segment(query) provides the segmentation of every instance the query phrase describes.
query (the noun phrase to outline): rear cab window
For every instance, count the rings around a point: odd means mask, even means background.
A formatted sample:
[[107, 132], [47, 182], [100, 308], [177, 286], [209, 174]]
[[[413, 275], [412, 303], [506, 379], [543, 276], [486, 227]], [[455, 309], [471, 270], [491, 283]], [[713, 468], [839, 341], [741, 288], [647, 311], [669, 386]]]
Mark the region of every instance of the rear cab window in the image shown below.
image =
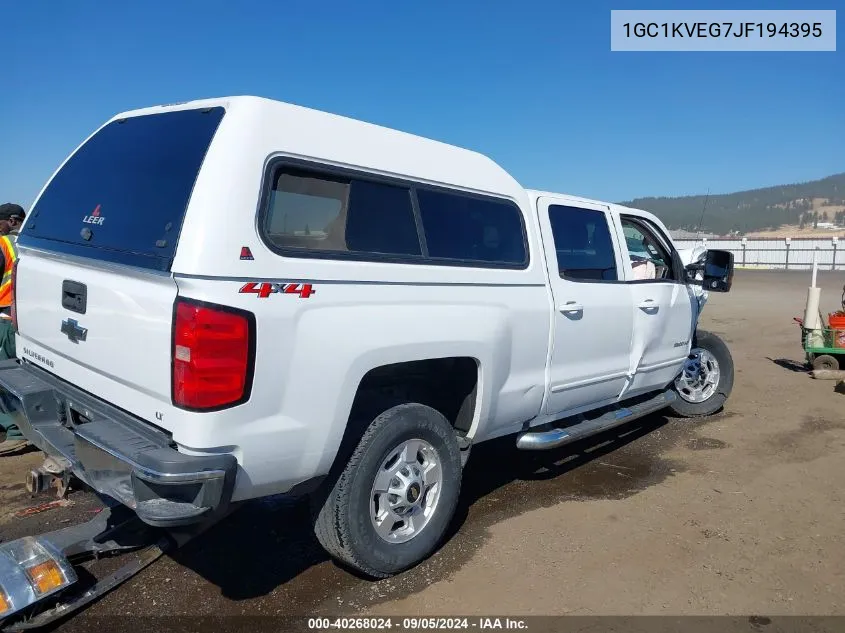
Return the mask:
[[147, 268], [169, 271], [192, 190], [208, 148], [224, 115], [222, 107], [167, 112], [131, 117], [109, 123], [84, 143], [70, 158], [50, 182], [33, 209], [19, 239], [21, 246], [33, 246], [80, 256]]
[[559, 275], [565, 279], [584, 282], [606, 282], [619, 280], [614, 247], [607, 214], [602, 211], [562, 205], [550, 205], [548, 211], [558, 266]]

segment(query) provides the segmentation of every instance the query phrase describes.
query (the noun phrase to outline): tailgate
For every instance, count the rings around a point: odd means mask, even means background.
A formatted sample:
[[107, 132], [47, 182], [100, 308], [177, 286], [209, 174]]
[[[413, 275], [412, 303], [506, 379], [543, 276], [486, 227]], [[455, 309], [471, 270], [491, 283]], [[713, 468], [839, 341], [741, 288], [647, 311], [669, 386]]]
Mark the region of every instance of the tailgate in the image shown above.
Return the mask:
[[[19, 263], [16, 284], [19, 342], [18, 356], [38, 364], [81, 388], [97, 393], [97, 376], [108, 378], [167, 403], [171, 397], [171, 378], [170, 369], [173, 306], [178, 287], [170, 276], [155, 273], [128, 275], [124, 272], [100, 268], [92, 261], [90, 266], [28, 251]], [[30, 354], [37, 346], [39, 355], [53, 363], [52, 367]], [[117, 406], [132, 410], [128, 403], [113, 402]], [[74, 362], [57, 364], [55, 356]]]

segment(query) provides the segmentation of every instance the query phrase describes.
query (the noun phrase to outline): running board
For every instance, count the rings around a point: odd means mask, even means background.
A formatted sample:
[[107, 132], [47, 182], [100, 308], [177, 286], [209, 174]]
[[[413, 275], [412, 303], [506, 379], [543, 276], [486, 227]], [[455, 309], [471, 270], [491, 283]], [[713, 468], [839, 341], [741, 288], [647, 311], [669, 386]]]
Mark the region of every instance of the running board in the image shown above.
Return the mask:
[[580, 421], [564, 428], [555, 428], [548, 430], [529, 430], [518, 434], [516, 444], [518, 449], [527, 450], [545, 450], [554, 449], [574, 441], [585, 438], [614, 427], [658, 411], [672, 404], [678, 398], [674, 390], [666, 390], [637, 401], [635, 404], [617, 405], [593, 418], [586, 417], [591, 413], [579, 415], [575, 419]]

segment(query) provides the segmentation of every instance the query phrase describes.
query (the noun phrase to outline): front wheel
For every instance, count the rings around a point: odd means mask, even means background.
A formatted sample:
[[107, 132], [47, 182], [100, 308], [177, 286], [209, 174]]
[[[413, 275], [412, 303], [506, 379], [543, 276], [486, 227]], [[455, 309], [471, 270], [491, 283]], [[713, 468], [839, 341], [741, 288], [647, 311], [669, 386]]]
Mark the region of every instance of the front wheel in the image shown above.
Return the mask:
[[681, 373], [675, 380], [674, 389], [678, 397], [670, 408], [673, 413], [682, 417], [701, 417], [710, 415], [720, 410], [731, 393], [734, 379], [734, 364], [728, 347], [717, 335], [699, 329], [695, 334], [691, 350]]
[[373, 578], [383, 578], [414, 566], [433, 552], [444, 536], [457, 506], [462, 475], [461, 454], [454, 428], [441, 413], [423, 404], [409, 403], [392, 407], [379, 415], [371, 422], [319, 511], [315, 523], [316, 536], [327, 552], [338, 560]]

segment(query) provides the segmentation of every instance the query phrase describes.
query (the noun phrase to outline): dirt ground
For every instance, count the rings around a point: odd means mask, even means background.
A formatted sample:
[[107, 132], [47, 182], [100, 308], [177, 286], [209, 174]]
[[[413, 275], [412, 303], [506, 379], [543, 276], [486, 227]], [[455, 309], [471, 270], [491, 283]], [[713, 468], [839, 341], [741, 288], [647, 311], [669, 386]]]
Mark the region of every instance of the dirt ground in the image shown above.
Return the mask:
[[[450, 540], [430, 560], [396, 578], [375, 582], [359, 579], [330, 562], [311, 536], [305, 503], [280, 499], [249, 505], [171, 557], [164, 558], [87, 609], [84, 618], [155, 613], [170, 615], [376, 614], [407, 615], [566, 614], [845, 615], [845, 396], [834, 391], [834, 382], [812, 380], [803, 371], [798, 327], [791, 320], [802, 313], [809, 273], [739, 271], [731, 294], [711, 296], [702, 324], [728, 341], [736, 364], [735, 390], [723, 413], [695, 423], [656, 415], [554, 454], [519, 454], [508, 439], [476, 447], [466, 470], [461, 504]], [[72, 492], [73, 505], [18, 519], [13, 513], [51, 498], [30, 499], [22, 487], [25, 470], [39, 463], [38, 453], [0, 458], [0, 540], [58, 527], [91, 515], [98, 503], [88, 493]], [[845, 274], [821, 272], [824, 309], [837, 308]], [[81, 630], [81, 620], [71, 619], [61, 630]]]

